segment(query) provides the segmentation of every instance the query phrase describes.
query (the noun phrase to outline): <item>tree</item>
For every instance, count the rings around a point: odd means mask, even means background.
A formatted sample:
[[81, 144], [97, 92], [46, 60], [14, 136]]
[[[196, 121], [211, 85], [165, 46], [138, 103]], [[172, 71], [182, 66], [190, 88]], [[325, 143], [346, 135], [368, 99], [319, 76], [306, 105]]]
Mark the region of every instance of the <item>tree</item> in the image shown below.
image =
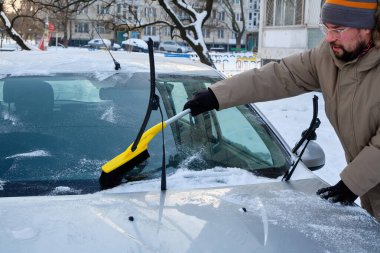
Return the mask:
[[113, 20], [117, 20], [118, 24], [114, 24], [115, 27], [124, 27], [128, 31], [146, 28], [144, 27], [162, 25], [170, 28], [170, 33], [172, 38], [179, 37], [190, 45], [197, 54], [201, 62], [213, 67], [215, 67], [208, 52], [208, 50], [203, 38], [202, 28], [206, 21], [210, 16], [213, 4], [213, 0], [194, 1], [190, 2], [192, 0], [157, 0], [160, 7], [164, 10], [165, 16], [163, 17], [159, 17], [154, 13], [151, 15], [145, 15], [148, 13], [141, 13], [141, 11], [147, 12], [147, 9], [157, 7], [154, 0], [145, 0], [144, 5], [144, 10], [138, 11], [133, 4], [129, 6], [130, 21], [122, 23], [123, 18], [117, 17]]
[[[129, 30], [136, 29], [141, 29], [145, 27], [160, 24], [170, 27], [172, 39], [176, 36], [180, 37], [190, 45], [198, 55], [201, 62], [214, 67], [214, 66], [205, 43], [202, 31], [202, 27], [210, 16], [213, 4], [213, 0], [156, 0], [143, 0], [147, 3], [153, 6], [159, 4], [168, 16], [163, 19], [156, 18], [150, 19], [141, 19], [136, 9], [131, 4], [129, 9], [131, 14], [134, 16], [133, 23], [123, 23], [125, 24], [116, 23], [114, 17], [102, 21], [112, 23], [114, 27], [126, 26]], [[40, 12], [43, 11], [52, 16], [56, 14], [56, 21], [60, 14], [62, 21], [62, 27], [68, 29], [67, 21], [70, 20], [70, 15], [74, 15], [79, 8], [84, 8], [92, 6], [99, 1], [93, 0], [22, 0], [32, 4], [33, 8]], [[100, 1], [109, 7], [116, 3], [111, 0]], [[13, 37], [17, 43], [26, 44], [19, 40], [20, 36]], [[37, 14], [33, 14], [32, 17], [37, 17]], [[65, 33], [64, 37], [68, 37], [67, 33]], [[22, 46], [23, 49], [27, 49], [27, 47]], [[2, 21], [5, 23], [8, 21]]]
[[[225, 23], [225, 24], [229, 30], [231, 30], [234, 34], [236, 41], [236, 48], [239, 49], [241, 48], [241, 40], [244, 34], [245, 30], [245, 25], [244, 8], [244, 4], [243, 0], [222, 0], [223, 5], [226, 10], [227, 16], [229, 17], [230, 23], [226, 22]], [[233, 7], [233, 5], [235, 2], [240, 4], [240, 13], [237, 13]], [[240, 24], [241, 21], [241, 26]]]
[[[170, 26], [173, 34], [174, 30], [179, 30], [179, 36], [185, 41], [192, 47], [199, 57], [201, 62], [210, 66], [215, 67], [208, 52], [204, 39], [202, 31], [202, 27], [206, 21], [210, 16], [212, 9], [213, 4], [213, 0], [197, 1], [191, 4], [186, 0], [171, 0], [170, 2], [167, 0], [158, 0], [158, 2], [168, 15], [173, 23]], [[186, 14], [185, 18], [181, 18], [180, 11]]]
[[[4, 0], [0, 0], [0, 19], [4, 25], [4, 29], [8, 36], [14, 40], [22, 49], [27, 50], [33, 50], [34, 48], [26, 42], [22, 36], [22, 33], [26, 39], [30, 36], [29, 29], [40, 29], [41, 25], [43, 28], [43, 21], [37, 17], [37, 13], [41, 10], [39, 8], [35, 8], [29, 5], [27, 6], [23, 5], [24, 9], [15, 7], [17, 6], [15, 1], [10, 2], [9, 9], [12, 9], [13, 14], [6, 14], [6, 6]], [[13, 27], [18, 26], [17, 30], [21, 31], [21, 34], [17, 32]]]
[[[49, 20], [53, 20], [56, 26], [60, 28], [63, 35], [62, 41], [65, 47], [67, 47], [71, 36], [70, 29], [71, 31], [71, 20], [75, 18], [78, 13], [87, 8], [93, 5], [98, 1], [96, 0], [23, 0], [29, 2], [35, 6], [40, 6], [43, 10], [45, 16], [49, 18]], [[105, 3], [111, 6], [111, 0]]]

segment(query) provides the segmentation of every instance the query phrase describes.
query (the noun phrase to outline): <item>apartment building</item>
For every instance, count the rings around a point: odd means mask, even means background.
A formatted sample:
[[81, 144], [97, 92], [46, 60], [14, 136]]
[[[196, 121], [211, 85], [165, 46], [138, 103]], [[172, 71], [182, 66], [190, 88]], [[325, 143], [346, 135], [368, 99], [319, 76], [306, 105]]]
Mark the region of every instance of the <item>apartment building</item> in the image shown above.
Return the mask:
[[[82, 9], [70, 18], [68, 24], [68, 31], [69, 45], [74, 46], [81, 46], [86, 45], [89, 40], [100, 36], [120, 44], [124, 40], [128, 38], [139, 38], [145, 40], [152, 38], [156, 46], [162, 41], [171, 40], [171, 31], [169, 27], [164, 24], [158, 24], [141, 28], [134, 29], [139, 25], [148, 23], [159, 20], [170, 20], [167, 14], [156, 1], [148, 2], [144, 0], [117, 0], [114, 4], [110, 5], [105, 4], [104, 1], [99, 1], [87, 8]], [[227, 27], [231, 27], [231, 19], [227, 10], [222, 0], [215, 0], [213, 6], [211, 15], [203, 27], [203, 34], [205, 42], [209, 49], [216, 49], [224, 51], [234, 50], [236, 46], [236, 41], [234, 32]], [[260, 0], [244, 0], [244, 17], [246, 24], [246, 28], [241, 43], [243, 48], [247, 47], [248, 50], [255, 50], [257, 46], [260, 15]], [[240, 0], [230, 0], [233, 7], [236, 20], [242, 25], [242, 15], [240, 7]], [[63, 37], [63, 33], [57, 29], [56, 34], [58, 38]], [[185, 13], [179, 13], [180, 18], [185, 18]], [[173, 39], [180, 41], [180, 38]]]
[[264, 64], [270, 61], [283, 59], [281, 58], [315, 47], [324, 37], [319, 28], [320, 18], [321, 1], [311, 0], [296, 0], [292, 2], [285, 0], [261, 0], [261, 21], [259, 41], [258, 56], [262, 59]]

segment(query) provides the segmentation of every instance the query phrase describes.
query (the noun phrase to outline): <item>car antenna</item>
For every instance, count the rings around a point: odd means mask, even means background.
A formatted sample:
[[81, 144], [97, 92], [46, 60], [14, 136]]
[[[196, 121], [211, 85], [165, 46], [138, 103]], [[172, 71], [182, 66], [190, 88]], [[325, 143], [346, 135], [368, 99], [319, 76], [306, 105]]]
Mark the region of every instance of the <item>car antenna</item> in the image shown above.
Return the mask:
[[309, 128], [304, 131], [303, 130], [302, 136], [299, 142], [297, 143], [296, 144], [292, 150], [292, 153], [296, 154], [298, 150], [303, 144], [306, 140], [308, 140], [307, 141], [299, 155], [297, 160], [293, 165], [285, 174], [282, 179], [282, 181], [288, 181], [291, 177], [294, 171], [302, 157], [310, 141], [316, 139], [316, 135], [315, 130], [319, 127], [321, 122], [320, 121], [318, 117], [318, 97], [314, 94], [313, 101], [313, 117], [310, 124]]
[[[105, 43], [103, 39], [99, 33], [96, 27], [95, 30], [97, 34], [101, 40], [106, 49], [110, 55], [115, 65], [115, 70], [117, 70], [121, 69], [121, 66], [119, 62], [117, 62], [111, 53], [109, 49]], [[90, 21], [90, 19], [88, 15], [89, 14], [86, 14], [89, 21]]]

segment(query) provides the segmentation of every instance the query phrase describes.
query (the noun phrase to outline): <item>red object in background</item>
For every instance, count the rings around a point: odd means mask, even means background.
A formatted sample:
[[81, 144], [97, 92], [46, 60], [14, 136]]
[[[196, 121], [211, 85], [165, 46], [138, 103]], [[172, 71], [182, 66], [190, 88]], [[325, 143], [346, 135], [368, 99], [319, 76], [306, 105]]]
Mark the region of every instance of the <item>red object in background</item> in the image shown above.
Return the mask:
[[48, 29], [51, 33], [52, 32], [55, 30], [55, 27], [53, 23], [49, 23], [48, 25]]
[[48, 32], [46, 40], [44, 35], [43, 37], [42, 37], [38, 46], [39, 49], [43, 51], [45, 50], [47, 45], [49, 45], [50, 40], [51, 38], [51, 34], [49, 33]]
[[44, 37], [42, 37], [38, 46], [39, 49], [41, 50], [45, 50], [44, 41]]

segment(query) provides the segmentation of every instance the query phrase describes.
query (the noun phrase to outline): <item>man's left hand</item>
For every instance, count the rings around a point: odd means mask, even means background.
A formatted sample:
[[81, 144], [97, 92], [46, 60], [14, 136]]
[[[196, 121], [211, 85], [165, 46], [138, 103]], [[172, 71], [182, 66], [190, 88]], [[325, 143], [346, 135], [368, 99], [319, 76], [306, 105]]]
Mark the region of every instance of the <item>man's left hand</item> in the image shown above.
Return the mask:
[[324, 188], [318, 190], [317, 193], [321, 198], [329, 200], [331, 202], [336, 203], [334, 202], [339, 202], [345, 205], [350, 205], [355, 201], [358, 196], [353, 193], [344, 183], [341, 179], [336, 185], [330, 187]]

